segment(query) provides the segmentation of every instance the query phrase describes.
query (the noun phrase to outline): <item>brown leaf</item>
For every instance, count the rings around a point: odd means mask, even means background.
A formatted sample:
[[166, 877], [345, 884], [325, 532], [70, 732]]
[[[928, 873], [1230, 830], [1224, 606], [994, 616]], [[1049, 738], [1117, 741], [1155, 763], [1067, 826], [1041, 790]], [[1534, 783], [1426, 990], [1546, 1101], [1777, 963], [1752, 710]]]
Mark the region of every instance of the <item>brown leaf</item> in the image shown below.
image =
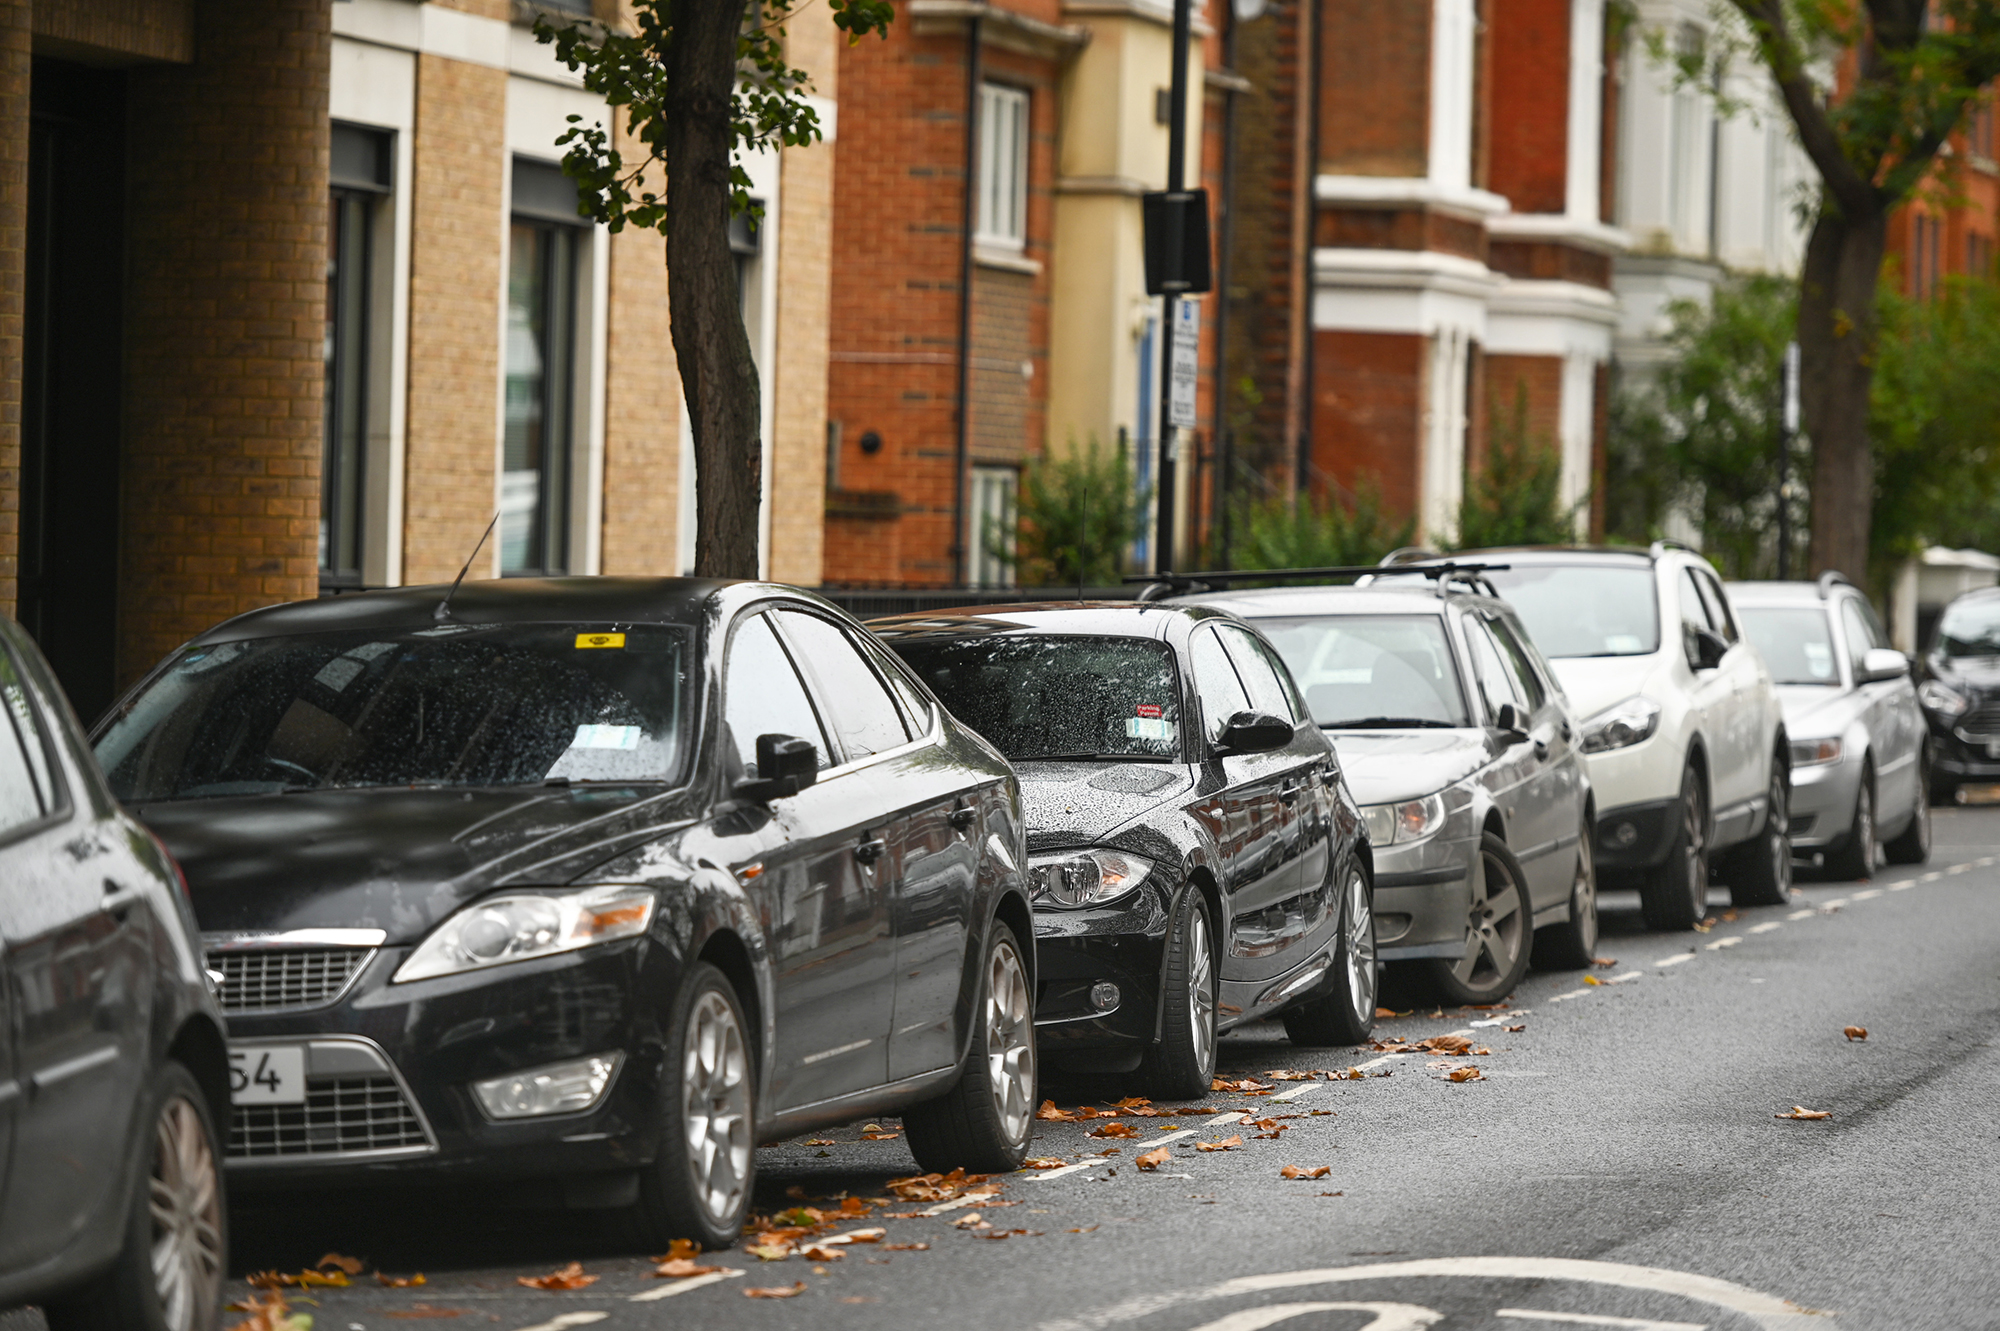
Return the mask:
[[1305, 1179], [1312, 1180], [1326, 1177], [1330, 1172], [1330, 1166], [1307, 1167], [1303, 1168], [1295, 1165], [1287, 1165], [1280, 1170], [1280, 1177], [1286, 1179]]
[[1505, 1026], [1504, 1029], [1511, 1033], [1523, 1032], [1526, 1028], [1524, 1023], [1518, 1025], [1513, 1025]]
[[807, 1290], [807, 1283], [801, 1280], [788, 1287], [755, 1287], [742, 1289], [744, 1296], [752, 1298], [769, 1299], [793, 1298]]
[[1358, 1067], [1350, 1067], [1344, 1072], [1337, 1072], [1333, 1074], [1333, 1079], [1338, 1080], [1346, 1079], [1351, 1080], [1365, 1079], [1366, 1074]]
[[1212, 1142], [1199, 1142], [1195, 1144], [1196, 1150], [1204, 1153], [1224, 1151], [1243, 1146], [1243, 1140], [1240, 1135], [1233, 1135], [1227, 1138]]
[[762, 1244], [749, 1246], [746, 1250], [748, 1254], [755, 1256], [761, 1261], [782, 1261], [789, 1257], [792, 1251], [792, 1244], [788, 1242]]
[[405, 1288], [423, 1286], [427, 1283], [423, 1273], [416, 1273], [407, 1277], [394, 1277], [378, 1271], [375, 1278], [381, 1286], [391, 1288]]
[[360, 1274], [364, 1268], [364, 1262], [360, 1259], [328, 1251], [314, 1266], [319, 1269], [334, 1267], [351, 1276]]
[[1220, 1092], [1231, 1092], [1251, 1094], [1261, 1091], [1268, 1091], [1272, 1088], [1249, 1078], [1233, 1081], [1218, 1077], [1212, 1079], [1211, 1091]]
[[804, 1144], [808, 1146], [819, 1147], [831, 1146], [837, 1143], [831, 1139], [816, 1139], [808, 1139]]
[[806, 1260], [814, 1262], [828, 1262], [842, 1260], [846, 1253], [838, 1247], [815, 1244], [806, 1246], [798, 1250], [800, 1255]]
[[517, 1277], [517, 1284], [546, 1291], [565, 1291], [583, 1288], [598, 1281], [599, 1275], [586, 1275], [580, 1262], [573, 1261], [563, 1268], [544, 1276], [532, 1277]]
[[1618, 962], [1616, 958], [1592, 958], [1592, 965], [1599, 968], [1608, 969], [1616, 966]]
[[1810, 1110], [1795, 1105], [1789, 1113], [1775, 1114], [1774, 1118], [1806, 1121], [1828, 1119], [1831, 1112]]
[[1130, 1111], [1151, 1106], [1152, 1102], [1149, 1098], [1141, 1097], [1127, 1097], [1113, 1102], [1113, 1108], [1124, 1111]]
[[1849, 1042], [1864, 1041], [1868, 1038], [1868, 1030], [1864, 1027], [1851, 1025], [1844, 1028], [1844, 1035]]
[[1598, 986], [1603, 983], [1593, 975], [1585, 974], [1582, 978], [1582, 983], [1591, 986]]
[[273, 1288], [260, 1295], [254, 1295], [243, 1305], [231, 1305], [231, 1310], [249, 1313], [249, 1317], [233, 1326], [229, 1331], [305, 1331], [311, 1320], [307, 1317], [294, 1318], [282, 1293]]
[[1127, 1138], [1139, 1136], [1138, 1130], [1127, 1124], [1112, 1120], [1089, 1132], [1089, 1136], [1096, 1138]]
[[901, 1134], [896, 1132], [865, 1132], [861, 1134], [864, 1141], [887, 1141], [900, 1139]]
[[1378, 1006], [1375, 1010], [1374, 1014], [1376, 1019], [1392, 1019], [1404, 1014], [1400, 1014], [1388, 1008]]
[[1447, 1055], [1458, 1055], [1467, 1053], [1472, 1047], [1472, 1041], [1465, 1037], [1446, 1035], [1427, 1039], [1417, 1044], [1417, 1048]]
[[653, 1273], [655, 1277], [676, 1279], [700, 1276], [722, 1271], [727, 1268], [720, 1265], [703, 1265], [687, 1258], [659, 1259]]
[[882, 1245], [882, 1251], [926, 1251], [931, 1246], [926, 1242], [915, 1242], [913, 1243], [891, 1244]]
[[691, 1260], [699, 1257], [703, 1250], [700, 1242], [690, 1239], [674, 1239], [670, 1241], [668, 1253], [652, 1258], [657, 1262], [665, 1262], [673, 1260]]
[[305, 1288], [310, 1287], [344, 1287], [350, 1284], [347, 1274], [342, 1271], [323, 1272], [316, 1270], [303, 1270], [295, 1274], [283, 1273], [274, 1270], [251, 1274], [246, 1281], [254, 1287], [273, 1290], [286, 1286]]
[[1306, 1081], [1315, 1080], [1318, 1074], [1314, 1071], [1303, 1071], [1284, 1069], [1265, 1071], [1264, 1076], [1276, 1081]]
[[1447, 1079], [1452, 1082], [1459, 1083], [1474, 1081], [1484, 1079], [1481, 1070], [1475, 1066], [1467, 1065], [1456, 1068], [1447, 1075]]
[[1325, 1109], [1313, 1109], [1308, 1112], [1308, 1116], [1336, 1116], [1336, 1112]]
[[[886, 1230], [882, 1228], [863, 1228], [828, 1237], [822, 1241], [825, 1245], [871, 1244], [879, 1243], [886, 1234]], [[991, 1203], [992, 1206], [1012, 1203]]]
[[1151, 1171], [1171, 1161], [1171, 1152], [1168, 1147], [1162, 1146], [1153, 1151], [1142, 1154], [1136, 1158], [1135, 1163], [1141, 1171]]
[[1047, 1121], [1074, 1121], [1076, 1116], [1071, 1112], [1062, 1110], [1057, 1107], [1052, 1099], [1044, 1100], [1037, 1110], [1035, 1116], [1038, 1120]]
[[1067, 1162], [1059, 1158], [1031, 1158], [1024, 1161], [1021, 1168], [1032, 1170], [1045, 1170], [1063, 1167]]

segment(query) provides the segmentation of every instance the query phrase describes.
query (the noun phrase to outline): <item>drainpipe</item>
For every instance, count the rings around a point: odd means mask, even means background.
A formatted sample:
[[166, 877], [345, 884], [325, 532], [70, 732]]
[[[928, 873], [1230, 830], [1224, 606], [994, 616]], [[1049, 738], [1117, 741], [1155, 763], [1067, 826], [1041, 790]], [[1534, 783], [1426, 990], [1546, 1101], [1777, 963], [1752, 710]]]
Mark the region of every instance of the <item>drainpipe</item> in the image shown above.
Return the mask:
[[962, 228], [959, 276], [960, 294], [958, 325], [959, 356], [956, 374], [956, 414], [953, 565], [956, 586], [968, 586], [971, 560], [968, 539], [969, 435], [969, 377], [972, 357], [971, 342], [972, 288], [977, 197], [978, 136], [980, 104], [982, 19], [976, 14], [967, 19], [966, 83]]
[[1303, 349], [1304, 359], [1300, 424], [1296, 458], [1295, 497], [1302, 498], [1309, 494], [1312, 452], [1316, 349], [1313, 314], [1316, 291], [1316, 279], [1313, 262], [1317, 217], [1316, 182], [1321, 160], [1320, 142], [1323, 18], [1321, 0], [1315, 0], [1304, 10], [1310, 18], [1309, 81], [1310, 94], [1301, 111], [1310, 116], [1308, 138], [1308, 159], [1301, 187], [1306, 191], [1305, 233], [1301, 238], [1304, 273], [1304, 297], [1300, 314], [1304, 327]]
[[[1214, 373], [1212, 437], [1217, 445], [1215, 474], [1211, 486], [1211, 530], [1218, 532], [1219, 567], [1231, 568], [1232, 522], [1229, 506], [1229, 491], [1233, 468], [1233, 450], [1227, 421], [1228, 379], [1227, 363], [1236, 160], [1236, 118], [1239, 89], [1231, 87], [1224, 90], [1221, 197], [1217, 251], [1215, 367]], [[1234, 74], [1236, 54], [1235, 12], [1233, 4], [1224, 7], [1224, 67]]]

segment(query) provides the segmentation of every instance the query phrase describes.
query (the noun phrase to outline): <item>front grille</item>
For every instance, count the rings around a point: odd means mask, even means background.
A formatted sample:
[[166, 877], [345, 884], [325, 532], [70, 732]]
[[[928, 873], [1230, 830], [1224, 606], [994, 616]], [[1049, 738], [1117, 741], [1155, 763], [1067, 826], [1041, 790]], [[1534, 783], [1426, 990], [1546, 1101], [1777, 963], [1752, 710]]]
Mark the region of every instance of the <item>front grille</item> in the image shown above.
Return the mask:
[[222, 974], [220, 1002], [225, 1012], [266, 1011], [310, 1008], [334, 1002], [374, 954], [373, 948], [313, 947], [208, 952], [207, 965]]
[[282, 1157], [324, 1157], [363, 1152], [428, 1148], [431, 1144], [423, 1122], [396, 1078], [386, 1075], [308, 1077], [306, 1102], [302, 1105], [234, 1105], [228, 1154], [231, 1159], [258, 1159]]
[[2000, 704], [1986, 703], [1973, 709], [1958, 721], [1956, 728], [1958, 735], [1968, 743], [1981, 744], [2000, 739]]

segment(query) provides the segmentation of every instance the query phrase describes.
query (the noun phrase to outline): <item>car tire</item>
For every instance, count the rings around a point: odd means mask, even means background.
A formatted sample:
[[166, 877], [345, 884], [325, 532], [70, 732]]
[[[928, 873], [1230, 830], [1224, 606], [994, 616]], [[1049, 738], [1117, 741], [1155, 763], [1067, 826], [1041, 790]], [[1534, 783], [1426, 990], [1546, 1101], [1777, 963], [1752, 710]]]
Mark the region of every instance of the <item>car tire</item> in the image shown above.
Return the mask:
[[1141, 1064], [1141, 1077], [1154, 1098], [1172, 1100], [1201, 1098], [1210, 1093], [1216, 1058], [1216, 1016], [1218, 987], [1212, 926], [1206, 901], [1197, 889], [1188, 887], [1176, 911], [1162, 968], [1162, 994], [1164, 1007], [1161, 1042], [1146, 1051]]
[[1888, 863], [1903, 865], [1919, 865], [1927, 862], [1930, 854], [1932, 831], [1928, 789], [1930, 781], [1928, 751], [1923, 751], [1919, 758], [1918, 795], [1914, 802], [1910, 819], [1904, 830], [1893, 840], [1884, 844], [1884, 856]]
[[1698, 772], [1691, 763], [1684, 771], [1678, 808], [1679, 822], [1664, 862], [1648, 870], [1640, 883], [1642, 917], [1648, 929], [1665, 932], [1685, 932], [1705, 918], [1708, 880], [1708, 822], [1705, 789]]
[[1927, 792], [1929, 803], [1934, 806], [1951, 806], [1957, 803], [1960, 785], [1956, 780], [1933, 773], [1929, 781]]
[[1494, 1003], [1508, 996], [1525, 975], [1533, 945], [1532, 910], [1525, 873], [1504, 840], [1490, 832], [1482, 834], [1479, 851], [1481, 871], [1471, 884], [1464, 949], [1459, 959], [1431, 958], [1415, 963], [1431, 988], [1445, 1002], [1462, 1005]]
[[716, 966], [702, 961], [689, 968], [670, 1013], [659, 1095], [659, 1151], [652, 1165], [640, 1172], [640, 1199], [621, 1217], [624, 1240], [647, 1251], [664, 1251], [673, 1239], [693, 1239], [708, 1249], [726, 1247], [737, 1238], [749, 1213], [754, 1183], [756, 1057], [743, 1007], [730, 980]]
[[1838, 880], [1862, 880], [1871, 877], [1878, 862], [1879, 844], [1877, 840], [1873, 767], [1864, 766], [1857, 792], [1852, 822], [1844, 840], [1826, 856], [1825, 867], [1829, 877]]
[[227, 1217], [217, 1135], [209, 1101], [191, 1072], [179, 1062], [167, 1061], [156, 1073], [146, 1101], [152, 1121], [144, 1174], [133, 1191], [123, 1248], [112, 1267], [80, 1291], [45, 1304], [44, 1315], [50, 1331], [214, 1331], [223, 1309], [227, 1254]]
[[1590, 826], [1586, 823], [1580, 838], [1568, 916], [1564, 921], [1535, 931], [1531, 962], [1538, 969], [1574, 970], [1588, 967], [1594, 962], [1599, 933], [1596, 884]]
[[1309, 1047], [1352, 1046], [1369, 1040], [1375, 1019], [1379, 975], [1372, 898], [1367, 879], [1358, 865], [1349, 865], [1341, 892], [1339, 937], [1330, 984], [1325, 992], [1282, 1012], [1283, 1024], [1291, 1044]]
[[1033, 1129], [1037, 1070], [1032, 997], [1023, 946], [1010, 927], [996, 920], [983, 968], [976, 1020], [960, 1075], [948, 1093], [904, 1111], [905, 1137], [920, 1170], [939, 1173], [961, 1168], [974, 1173], [998, 1173], [1016, 1170], [1025, 1159]]
[[1739, 908], [1784, 905], [1791, 900], [1792, 854], [1789, 836], [1789, 788], [1785, 769], [1774, 760], [1768, 794], [1770, 812], [1761, 833], [1732, 854], [1727, 876], [1733, 905]]

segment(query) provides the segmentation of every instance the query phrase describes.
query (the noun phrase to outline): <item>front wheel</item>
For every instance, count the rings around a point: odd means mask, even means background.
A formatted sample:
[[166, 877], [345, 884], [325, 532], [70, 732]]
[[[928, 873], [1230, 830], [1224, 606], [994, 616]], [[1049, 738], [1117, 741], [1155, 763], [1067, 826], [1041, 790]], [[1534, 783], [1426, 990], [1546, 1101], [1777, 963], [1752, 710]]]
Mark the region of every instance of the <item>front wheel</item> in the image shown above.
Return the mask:
[[982, 992], [975, 1027], [958, 1081], [944, 1095], [907, 1109], [903, 1119], [907, 1141], [921, 1171], [944, 1172], [960, 1168], [981, 1174], [1016, 1170], [1025, 1158], [1031, 1133], [1037, 1071], [1031, 995], [1021, 946], [1010, 927], [996, 921], [982, 976]]
[[78, 1294], [48, 1303], [43, 1311], [50, 1331], [213, 1331], [222, 1311], [226, 1248], [226, 1220], [215, 1134], [208, 1102], [191, 1073], [178, 1062], [167, 1062], [156, 1075], [149, 1102], [154, 1108], [147, 1176], [133, 1198], [124, 1246], [111, 1270]]
[[1916, 795], [1910, 819], [1903, 832], [1884, 846], [1885, 857], [1890, 863], [1908, 865], [1924, 864], [1929, 858], [1932, 832], [1928, 790], [1930, 783], [1928, 751], [1920, 756]]
[[1375, 924], [1369, 887], [1358, 865], [1349, 867], [1341, 896], [1341, 929], [1330, 988], [1324, 994], [1286, 1010], [1281, 1019], [1292, 1044], [1310, 1047], [1357, 1045], [1369, 1039], [1375, 1019], [1377, 980]]
[[1792, 852], [1789, 837], [1789, 791], [1785, 769], [1774, 762], [1767, 797], [1770, 805], [1765, 826], [1759, 835], [1735, 853], [1729, 876], [1732, 904], [1737, 907], [1786, 905], [1791, 898]]
[[1878, 845], [1874, 798], [1874, 782], [1872, 769], [1864, 768], [1859, 784], [1851, 827], [1843, 843], [1826, 857], [1826, 869], [1831, 878], [1844, 880], [1859, 880], [1871, 877], [1877, 863]]
[[1642, 918], [1649, 929], [1666, 932], [1688, 932], [1705, 917], [1709, 868], [1707, 808], [1703, 783], [1691, 765], [1684, 772], [1677, 812], [1678, 822], [1665, 862], [1647, 871], [1640, 884]]
[[1599, 935], [1599, 926], [1591, 826], [1586, 822], [1580, 837], [1567, 920], [1535, 931], [1532, 960], [1537, 969], [1583, 969], [1593, 964]]
[[1146, 1052], [1142, 1062], [1142, 1076], [1156, 1099], [1196, 1099], [1209, 1094], [1215, 1065], [1217, 983], [1208, 906], [1198, 890], [1190, 886], [1183, 894], [1168, 944], [1161, 976], [1164, 1005], [1161, 1042]]
[[1504, 840], [1490, 832], [1482, 835], [1475, 873], [1470, 875], [1465, 940], [1459, 957], [1415, 962], [1444, 1001], [1464, 1005], [1493, 1003], [1505, 997], [1518, 985], [1528, 966], [1532, 944], [1531, 908], [1524, 871]]

